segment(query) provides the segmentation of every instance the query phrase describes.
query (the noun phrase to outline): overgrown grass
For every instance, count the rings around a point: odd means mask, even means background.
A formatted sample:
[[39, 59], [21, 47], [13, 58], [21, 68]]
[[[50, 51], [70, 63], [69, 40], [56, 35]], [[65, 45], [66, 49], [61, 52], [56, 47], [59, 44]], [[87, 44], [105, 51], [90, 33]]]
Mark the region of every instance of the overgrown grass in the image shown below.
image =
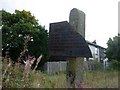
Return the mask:
[[[8, 70], [6, 74], [5, 73], [5, 77], [2, 80], [2, 87], [11, 88], [66, 88], [67, 83], [66, 80], [66, 74], [64, 72], [60, 72], [55, 74], [49, 74], [39, 71], [32, 72], [32, 70], [30, 73], [27, 81], [24, 81], [23, 76], [23, 72], [24, 66], [17, 67], [14, 65], [12, 65]], [[109, 70], [105, 71], [101, 70], [97, 70], [93, 71], [85, 71], [84, 74], [84, 87], [87, 88], [118, 88], [118, 71], [112, 70], [113, 71]], [[6, 65], [3, 61], [3, 70], [2, 70], [4, 73], [4, 70], [6, 66]]]
[[88, 88], [118, 88], [118, 72], [116, 71], [93, 71], [89, 72], [85, 72], [85, 76], [83, 77], [85, 77], [85, 81], [84, 81], [87, 89]]
[[46, 73], [38, 72], [38, 71], [34, 74], [31, 75], [35, 77], [34, 78], [32, 86], [38, 88], [65, 88], [66, 86], [66, 77], [64, 73], [52, 74], [50, 75]]
[[[90, 71], [90, 72], [88, 71], [84, 73], [84, 87], [87, 88], [118, 88], [118, 72], [116, 71], [109, 71], [103, 72], [105, 71], [101, 72], [103, 71], [94, 71], [96, 72]], [[46, 73], [38, 72], [35, 73], [37, 74], [31, 75], [35, 78], [34, 79], [32, 83], [32, 87], [41, 88], [64, 88], [68, 87], [65, 85], [67, 85], [66, 78], [66, 74], [61, 72], [61, 73], [56, 74], [52, 74], [50, 75]]]

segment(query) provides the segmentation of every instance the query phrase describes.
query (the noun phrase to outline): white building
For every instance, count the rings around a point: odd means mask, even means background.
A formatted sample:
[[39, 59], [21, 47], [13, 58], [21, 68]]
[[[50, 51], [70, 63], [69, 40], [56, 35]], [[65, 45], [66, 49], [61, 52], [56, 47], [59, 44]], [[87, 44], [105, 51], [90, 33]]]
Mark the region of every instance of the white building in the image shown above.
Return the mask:
[[105, 56], [106, 48], [100, 46], [95, 43], [97, 42], [90, 43], [92, 42], [87, 41], [89, 47], [91, 51], [93, 58], [91, 59], [95, 59], [99, 61], [99, 62], [104, 60], [105, 58]]

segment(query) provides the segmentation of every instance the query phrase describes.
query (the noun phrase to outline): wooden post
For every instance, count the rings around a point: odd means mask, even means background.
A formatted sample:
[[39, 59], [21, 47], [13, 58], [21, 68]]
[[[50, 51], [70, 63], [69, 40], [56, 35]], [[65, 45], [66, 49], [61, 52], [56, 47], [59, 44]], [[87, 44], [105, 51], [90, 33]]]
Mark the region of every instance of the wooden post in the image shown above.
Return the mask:
[[[66, 75], [67, 79], [67, 87], [70, 88], [83, 88], [83, 76], [84, 74], [83, 69], [84, 57], [77, 57], [73, 58], [67, 58], [68, 63], [67, 64], [67, 77]], [[75, 9], [72, 9], [70, 13], [69, 20], [70, 25], [74, 28], [74, 30], [80, 34], [85, 38], [85, 16], [84, 12], [77, 10], [79, 9], [73, 8]]]

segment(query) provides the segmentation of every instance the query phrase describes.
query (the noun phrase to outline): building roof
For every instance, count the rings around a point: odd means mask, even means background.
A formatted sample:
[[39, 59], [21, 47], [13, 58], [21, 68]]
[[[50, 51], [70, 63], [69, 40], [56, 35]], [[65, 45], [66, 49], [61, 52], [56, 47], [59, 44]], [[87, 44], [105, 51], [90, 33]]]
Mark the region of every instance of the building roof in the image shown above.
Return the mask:
[[90, 50], [88, 46], [88, 44], [84, 38], [85, 37], [82, 37], [79, 33], [75, 31], [72, 27], [67, 21], [62, 21], [64, 22], [51, 23], [50, 25], [49, 36], [48, 45], [49, 55], [53, 56], [57, 56], [72, 57], [92, 57], [91, 51]]
[[105, 49], [107, 49], [101, 46], [91, 42], [86, 40], [86, 43], [87, 41], [88, 45], [92, 45], [99, 48]]

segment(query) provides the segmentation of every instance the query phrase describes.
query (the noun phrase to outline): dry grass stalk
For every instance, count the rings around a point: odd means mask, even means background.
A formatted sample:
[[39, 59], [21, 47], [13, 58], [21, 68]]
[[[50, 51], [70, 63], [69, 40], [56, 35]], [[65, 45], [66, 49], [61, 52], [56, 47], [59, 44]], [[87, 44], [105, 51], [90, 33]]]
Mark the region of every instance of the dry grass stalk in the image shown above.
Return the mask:
[[29, 54], [28, 57], [26, 60], [26, 63], [24, 60], [25, 65], [24, 70], [24, 80], [26, 81], [28, 77], [31, 67], [35, 60], [35, 58], [32, 58]]
[[42, 57], [43, 57], [42, 53], [37, 60], [37, 62], [33, 70], [33, 73], [35, 71], [38, 66], [39, 62], [40, 62]]
[[11, 59], [9, 57], [8, 60], [9, 62], [4, 72], [2, 77], [4, 78], [6, 73], [8, 69], [12, 64]]

